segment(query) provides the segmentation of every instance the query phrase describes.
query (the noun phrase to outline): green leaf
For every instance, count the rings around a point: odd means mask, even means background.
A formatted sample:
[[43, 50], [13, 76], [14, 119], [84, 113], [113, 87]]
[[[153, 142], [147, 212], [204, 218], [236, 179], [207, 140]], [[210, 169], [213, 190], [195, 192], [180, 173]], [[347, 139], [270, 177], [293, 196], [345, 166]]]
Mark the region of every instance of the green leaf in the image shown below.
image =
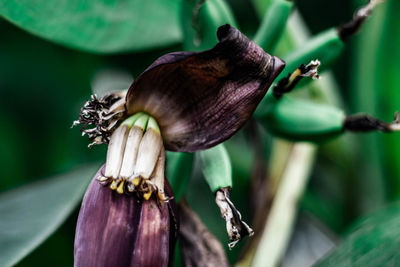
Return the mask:
[[325, 267], [334, 266], [339, 266], [344, 267], [349, 266], [353, 267], [364, 266], [397, 266], [400, 262], [400, 203], [396, 203], [365, 218], [353, 228], [352, 232], [346, 237], [340, 246], [321, 262], [317, 266]]
[[[379, 7], [379, 15], [381, 15], [382, 26], [380, 35], [375, 34], [372, 38], [377, 39], [377, 45], [375, 46], [376, 60], [373, 64], [376, 66], [375, 72], [376, 79], [372, 89], [376, 98], [371, 98], [371, 101], [375, 102], [377, 109], [376, 115], [380, 118], [388, 120], [392, 119], [393, 113], [400, 110], [400, 79], [399, 75], [400, 69], [400, 48], [393, 49], [393, 44], [398, 44], [400, 41], [400, 21], [398, 16], [398, 12], [400, 5], [400, 1], [387, 1]], [[383, 173], [388, 182], [388, 192], [391, 199], [399, 197], [400, 193], [400, 160], [400, 149], [399, 134], [393, 134], [389, 135], [379, 135], [378, 146], [382, 151], [380, 155], [381, 164], [383, 169]], [[366, 48], [366, 43], [362, 45]], [[358, 77], [361, 79], [367, 77]]]
[[134, 0], [126, 1], [104, 0], [62, 0], [56, 1], [38, 0], [34, 1], [26, 0], [7, 0], [0, 3], [0, 14], [7, 20], [29, 32], [54, 42], [78, 49], [99, 53], [106, 53], [143, 50], [169, 45], [181, 41], [181, 34], [178, 19], [178, 15], [180, 0], [154, 0], [150, 1]]
[[256, 12], [259, 17], [262, 18], [262, 17], [266, 11], [270, 6], [271, 5], [273, 0], [253, 0], [251, 1], [254, 6]]
[[209, 149], [197, 152], [202, 172], [210, 188], [214, 192], [220, 188], [227, 187], [232, 187], [232, 168], [230, 159], [227, 151], [223, 144], [219, 145]]
[[267, 10], [257, 31], [253, 39], [255, 43], [256, 43], [266, 51], [271, 54], [273, 53], [276, 46], [281, 38], [287, 23], [287, 21], [295, 3], [290, 1], [284, 0], [273, 0], [271, 6]]
[[14, 265], [36, 248], [52, 234], [67, 218], [82, 198], [84, 192], [90, 180], [95, 174], [98, 164], [83, 167], [51, 179], [42, 180], [2, 194], [0, 196], [0, 266], [6, 267]]
[[[390, 55], [390, 60], [397, 61], [394, 55], [395, 49], [388, 48], [387, 46], [381, 47], [384, 43], [382, 41], [387, 41], [382, 34], [384, 27], [383, 22], [388, 18], [389, 12], [387, 1], [376, 7], [372, 15], [366, 22], [359, 34], [354, 37], [352, 59], [353, 64], [350, 70], [350, 86], [352, 89], [349, 93], [352, 108], [351, 112], [365, 112], [384, 120], [389, 118], [381, 115], [380, 111], [379, 103], [382, 99], [380, 97], [381, 92], [395, 99], [396, 95], [393, 95], [389, 88], [378, 82], [379, 72], [385, 72], [391, 67], [378, 64], [378, 59], [381, 49], [385, 49]], [[381, 143], [382, 138], [387, 139], [387, 135], [383, 136], [379, 133], [372, 133], [365, 135], [357, 135], [358, 144], [355, 148], [354, 152], [357, 156], [353, 162], [354, 170], [357, 175], [352, 177], [353, 185], [357, 189], [352, 197], [355, 201], [354, 205], [358, 207], [358, 213], [361, 214], [375, 209], [383, 204], [387, 198], [389, 193], [393, 192], [397, 186], [387, 186], [387, 182], [396, 177], [396, 174], [390, 174], [384, 165], [383, 161], [387, 161], [385, 148]], [[385, 105], [385, 109], [391, 107], [390, 103], [381, 102]], [[357, 7], [366, 2], [364, 1], [357, 1]], [[391, 110], [390, 119], [395, 110]], [[395, 147], [391, 145], [391, 149], [394, 151]], [[358, 168], [361, 164], [364, 168]]]
[[175, 152], [167, 151], [166, 155], [167, 157], [166, 172], [167, 178], [173, 190], [175, 200], [178, 201], [184, 193], [189, 181], [191, 177], [193, 164], [194, 155], [193, 153], [189, 153]]
[[200, 51], [210, 49], [218, 42], [216, 34], [218, 27], [225, 24], [229, 24], [232, 26], [237, 27], [236, 20], [230, 7], [224, 0], [209, 0], [205, 1], [201, 0], [183, 0], [182, 5], [182, 29], [184, 37], [184, 46], [185, 50], [194, 51]]

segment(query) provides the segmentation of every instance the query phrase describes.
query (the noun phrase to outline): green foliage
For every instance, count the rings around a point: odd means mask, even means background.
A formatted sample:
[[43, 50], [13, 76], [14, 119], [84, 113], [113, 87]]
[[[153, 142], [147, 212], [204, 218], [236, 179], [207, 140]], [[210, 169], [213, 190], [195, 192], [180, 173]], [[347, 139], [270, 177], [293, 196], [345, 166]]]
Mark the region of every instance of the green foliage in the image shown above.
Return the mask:
[[[101, 69], [117, 69], [137, 76], [156, 58], [164, 53], [180, 50], [199, 51], [210, 48], [217, 42], [215, 31], [221, 24], [248, 25], [245, 34], [254, 39], [269, 52], [274, 50], [288, 62], [281, 79], [300, 65], [319, 58], [322, 70], [328, 69], [343, 51], [344, 45], [333, 28], [317, 33], [311, 39], [298, 41], [295, 37], [297, 31], [306, 36], [305, 29], [284, 26], [288, 17], [293, 27], [292, 1], [280, 0], [265, 0], [241, 1], [206, 0], [203, 5], [197, 5], [202, 0], [174, 0], [128, 1], [96, 0], [83, 1], [5, 0], [0, 3], [2, 41], [0, 45], [0, 158], [2, 172], [0, 186], [0, 265], [9, 266], [18, 262], [52, 235], [52, 240], [40, 248], [56, 247], [54, 258], [71, 258], [74, 223], [64, 225], [68, 233], [53, 234], [76, 207], [97, 164], [67, 172], [84, 162], [90, 163], [105, 159], [105, 147], [87, 150], [87, 139], [80, 138], [78, 129], [69, 130], [72, 120], [76, 119], [81, 105], [90, 95], [93, 76]], [[342, 137], [324, 147], [319, 155], [310, 184], [302, 201], [302, 207], [325, 223], [339, 236], [356, 217], [398, 198], [400, 190], [399, 169], [400, 151], [398, 135], [371, 134], [367, 136]], [[190, 204], [214, 234], [225, 244], [227, 240], [224, 223], [219, 216], [212, 191], [236, 183], [231, 198], [245, 218], [250, 218], [254, 191], [249, 192], [254, 161], [260, 160], [268, 167], [268, 154], [275, 153], [285, 155], [282, 151], [270, 151], [271, 134], [253, 126], [259, 122], [248, 124], [239, 138], [235, 137], [225, 144], [229, 155], [223, 145], [197, 153], [200, 172], [193, 168], [194, 154], [167, 152], [166, 175], [178, 200], [185, 194]], [[346, 110], [353, 112], [364, 111], [389, 121], [395, 111], [400, 109], [400, 63], [400, 49], [396, 46], [400, 41], [399, 0], [387, 0], [374, 13], [355, 42], [351, 42], [335, 72], [342, 90], [333, 93], [338, 97], [345, 96]], [[257, 117], [272, 134], [293, 140], [323, 141], [342, 133], [343, 111], [301, 98], [314, 98], [316, 83], [308, 83], [304, 90], [297, 92], [290, 98], [285, 97], [278, 101], [272, 98], [271, 89], [257, 110]], [[369, 216], [356, 226], [333, 253], [317, 266], [362, 266], [398, 264], [400, 212], [398, 203]], [[327, 5], [334, 8], [327, 10], [319, 0], [295, 2], [310, 25], [319, 32], [321, 25], [336, 26], [349, 19], [355, 8], [367, 1], [357, 0], [352, 8], [347, 1]], [[49, 266], [51, 260], [34, 255], [28, 265]], [[35, 179], [61, 171], [68, 171], [56, 178], [29, 183]], [[227, 253], [232, 263], [238, 257], [241, 244], [232, 251]], [[266, 158], [258, 159], [249, 140], [253, 142]], [[253, 140], [253, 131], [261, 131], [261, 140]], [[27, 34], [9, 24], [6, 20], [32, 34]], [[126, 53], [122, 55], [106, 56], [101, 53]], [[321, 82], [332, 79], [323, 73]], [[243, 13], [259, 15], [259, 20]], [[193, 18], [195, 6], [198, 10], [197, 17]], [[61, 249], [66, 243], [71, 250]], [[21, 189], [11, 189], [26, 183]], [[154, 49], [164, 47], [163, 51]]]
[[[382, 34], [378, 41], [378, 46], [377, 55], [374, 73], [376, 73], [376, 81], [374, 90], [376, 95], [375, 101], [377, 109], [377, 116], [391, 120], [394, 111], [400, 111], [400, 63], [400, 50], [396, 46], [400, 41], [400, 22], [397, 11], [400, 7], [399, 1], [389, 1], [382, 9], [383, 16], [382, 17]], [[389, 136], [379, 136], [380, 144], [382, 150], [381, 157], [384, 175], [389, 180], [388, 193], [390, 199], [399, 199], [400, 195], [400, 144], [398, 135], [391, 135]]]
[[[381, 45], [380, 39], [384, 37], [382, 33], [384, 24], [383, 21], [387, 19], [387, 2], [381, 4], [380, 8], [376, 10], [373, 17], [366, 24], [367, 30], [361, 32], [355, 39], [353, 58], [354, 63], [351, 70], [353, 74], [350, 78], [351, 85], [350, 98], [352, 103], [351, 108], [351, 112], [367, 112], [378, 116], [379, 109], [377, 104], [380, 102], [379, 91], [384, 91], [381, 84], [377, 83], [378, 72], [386, 72], [386, 67], [377, 65], [378, 59], [380, 55], [377, 52]], [[395, 187], [389, 186], [388, 180], [399, 176], [394, 173], [385, 177], [384, 172], [385, 168], [382, 163], [382, 146], [380, 143], [380, 136], [377, 132], [366, 135], [357, 137], [359, 144], [356, 148], [356, 153], [358, 157], [354, 158], [354, 165], [358, 166], [364, 162], [368, 162], [368, 164], [363, 164], [363, 168], [357, 168], [358, 175], [354, 177], [354, 183], [357, 188], [356, 192], [358, 196], [354, 205], [359, 215], [373, 210], [383, 205], [387, 198], [387, 188], [395, 189]], [[391, 52], [386, 49], [385, 53], [391, 56]], [[354, 1], [356, 6], [362, 1]], [[395, 108], [390, 116], [399, 108]], [[385, 139], [390, 136], [384, 136]], [[390, 86], [396, 86], [395, 84]]]
[[166, 176], [173, 190], [175, 199], [178, 201], [181, 198], [185, 191], [191, 177], [194, 158], [194, 154], [192, 153], [173, 152], [167, 151], [166, 156]]
[[316, 266], [320, 267], [339, 266], [347, 267], [348, 266], [356, 267], [367, 266], [397, 266], [400, 262], [400, 256], [399, 252], [400, 248], [399, 238], [400, 234], [400, 204], [396, 203], [384, 209], [374, 213], [363, 219], [354, 226], [351, 232], [337, 248], [326, 258]]
[[0, 235], [1, 239], [0, 248], [0, 265], [5, 267], [14, 265], [49, 237], [68, 217], [79, 202], [91, 177], [95, 174], [98, 164], [83, 167], [50, 179], [46, 179], [32, 184], [27, 185], [0, 195]]
[[200, 51], [212, 48], [217, 42], [216, 32], [219, 26], [227, 24], [237, 27], [235, 18], [230, 8], [224, 0], [183, 0], [182, 5], [181, 25], [184, 37], [184, 46], [187, 51]]
[[267, 10], [265, 14], [254, 38], [254, 42], [255, 42], [266, 51], [269, 53], [273, 53], [274, 49], [278, 44], [280, 39], [283, 34], [286, 24], [288, 18], [293, 7], [294, 3], [290, 1], [284, 0], [274, 0], [271, 5]]
[[178, 18], [179, 0], [161, 0], [143, 1], [139, 0], [127, 1], [102, 0], [98, 1], [94, 0], [87, 1], [75, 0], [49, 1], [44, 0], [36, 1], [29, 1], [7, 0], [0, 3], [0, 14], [5, 18], [16, 25], [34, 34], [54, 42], [78, 49], [99, 53], [110, 53], [130, 51], [147, 50], [176, 43], [182, 39], [179, 29]]

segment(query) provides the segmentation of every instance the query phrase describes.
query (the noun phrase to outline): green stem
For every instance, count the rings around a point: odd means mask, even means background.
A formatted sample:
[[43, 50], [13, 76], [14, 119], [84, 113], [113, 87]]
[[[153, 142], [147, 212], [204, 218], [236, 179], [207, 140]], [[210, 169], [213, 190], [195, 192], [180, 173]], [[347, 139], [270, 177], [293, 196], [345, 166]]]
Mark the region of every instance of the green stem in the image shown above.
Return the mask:
[[[268, 258], [269, 266], [275, 266], [280, 260], [282, 255], [285, 253], [295, 220], [297, 207], [299, 199], [307, 183], [312, 166], [316, 151], [316, 147], [312, 145], [302, 143], [293, 145], [294, 150], [290, 152], [289, 159], [293, 159], [290, 164], [288, 163], [282, 175], [275, 198], [272, 205], [272, 210], [265, 223], [263, 235], [259, 246], [251, 248], [247, 253], [241, 263], [241, 267], [246, 263], [252, 262], [253, 255], [255, 255], [254, 260], [255, 266], [267, 266], [260, 260]], [[299, 46], [305, 43], [308, 36], [304, 33], [308, 32], [299, 14], [294, 12], [288, 23], [288, 31], [284, 37], [286, 49], [291, 49], [295, 46]], [[324, 82], [323, 89], [320, 81], [313, 83], [314, 90], [319, 93], [319, 98], [327, 102], [332, 102], [331, 97], [335, 103], [339, 103], [340, 99], [333, 79]], [[284, 225], [281, 230], [274, 232], [279, 222], [281, 224], [281, 213], [288, 214], [283, 223]], [[277, 153], [283, 153], [289, 148], [284, 146], [273, 150]], [[302, 164], [298, 164], [294, 159], [300, 160]], [[290, 183], [295, 183], [297, 187], [292, 187]], [[275, 139], [274, 146], [278, 145]], [[283, 53], [288, 52], [281, 49]], [[285, 210], [278, 210], [283, 207]]]
[[284, 31], [285, 26], [289, 16], [294, 4], [294, 2], [286, 0], [274, 0], [271, 5], [267, 10], [264, 16], [260, 26], [254, 38], [254, 42], [255, 42], [266, 51], [269, 53], [273, 53], [274, 50]]
[[282, 175], [282, 179], [272, 205], [270, 213], [266, 222], [266, 226], [255, 254], [252, 264], [253, 267], [272, 267], [277, 266], [287, 247], [290, 237], [297, 212], [297, 207], [298, 201], [304, 190], [313, 165], [316, 149], [316, 147], [306, 143], [297, 143], [294, 146], [286, 167]]

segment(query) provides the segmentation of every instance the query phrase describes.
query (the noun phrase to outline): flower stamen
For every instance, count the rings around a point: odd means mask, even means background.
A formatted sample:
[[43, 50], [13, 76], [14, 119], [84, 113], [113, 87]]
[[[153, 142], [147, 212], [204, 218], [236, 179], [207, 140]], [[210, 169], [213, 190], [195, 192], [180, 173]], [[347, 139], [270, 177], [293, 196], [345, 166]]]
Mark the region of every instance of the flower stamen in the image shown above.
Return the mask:
[[[82, 135], [87, 135], [92, 142], [89, 147], [103, 143], [108, 145], [112, 133], [118, 125], [121, 119], [125, 114], [125, 101], [126, 91], [120, 91], [111, 93], [99, 98], [95, 95], [92, 95], [90, 100], [87, 101], [81, 109], [78, 120], [74, 121], [72, 127], [82, 124], [84, 125], [81, 129]], [[84, 129], [89, 125], [93, 125], [96, 127], [89, 129]]]
[[125, 180], [122, 179], [117, 189], [116, 188], [117, 193], [122, 194], [124, 193], [124, 188]]
[[145, 128], [147, 124], [149, 118], [145, 115], [140, 117], [140, 113], [138, 119], [134, 123], [131, 129], [130, 129], [123, 157], [123, 160], [120, 172], [121, 179], [129, 179], [133, 174], [135, 169], [138, 152], [140, 142], [141, 142]]
[[142, 199], [149, 200], [153, 195], [160, 201], [164, 202], [168, 200], [163, 191], [164, 185], [165, 157], [165, 153], [159, 127], [155, 119], [142, 112], [139, 112], [123, 121], [111, 136], [108, 149], [104, 177], [98, 178], [99, 183], [103, 185], [109, 185], [110, 190], [115, 190], [119, 194], [136, 192]]
[[150, 191], [143, 194], [143, 198], [146, 200], [149, 200], [152, 194], [152, 193], [151, 189]]
[[111, 191], [112, 190], [116, 190], [118, 186], [118, 183], [121, 181], [119, 180], [113, 180], [110, 186]]
[[[139, 177], [145, 179], [149, 179], [154, 169], [163, 144], [162, 145], [162, 140], [158, 126], [156, 122], [153, 118], [150, 118], [148, 124], [146, 131], [141, 141], [139, 148], [136, 166], [134, 175], [134, 178]], [[153, 149], [148, 149], [151, 147]]]

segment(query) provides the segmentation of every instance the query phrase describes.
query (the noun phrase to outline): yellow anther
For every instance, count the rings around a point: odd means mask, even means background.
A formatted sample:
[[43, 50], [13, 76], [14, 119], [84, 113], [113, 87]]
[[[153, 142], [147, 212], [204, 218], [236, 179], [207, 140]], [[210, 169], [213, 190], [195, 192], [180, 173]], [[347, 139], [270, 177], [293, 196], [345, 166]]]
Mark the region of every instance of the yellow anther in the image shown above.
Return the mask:
[[115, 180], [114, 179], [110, 186], [110, 189], [113, 190], [117, 189], [119, 181]]
[[146, 200], [149, 200], [152, 194], [152, 191], [148, 191], [150, 192], [147, 192], [143, 194], [143, 198]]
[[289, 84], [291, 84], [296, 78], [302, 74], [300, 69], [297, 69], [290, 75], [289, 80]]
[[135, 177], [137, 178], [134, 178], [132, 182], [134, 185], [134, 186], [138, 186], [140, 184], [141, 178], [139, 177]]
[[116, 191], [118, 192], [116, 193], [123, 194], [124, 192], [124, 186], [125, 180], [122, 180], [118, 187]]
[[168, 199], [164, 193], [165, 192], [159, 191], [158, 192], [158, 198], [160, 202], [164, 202], [168, 200]]

